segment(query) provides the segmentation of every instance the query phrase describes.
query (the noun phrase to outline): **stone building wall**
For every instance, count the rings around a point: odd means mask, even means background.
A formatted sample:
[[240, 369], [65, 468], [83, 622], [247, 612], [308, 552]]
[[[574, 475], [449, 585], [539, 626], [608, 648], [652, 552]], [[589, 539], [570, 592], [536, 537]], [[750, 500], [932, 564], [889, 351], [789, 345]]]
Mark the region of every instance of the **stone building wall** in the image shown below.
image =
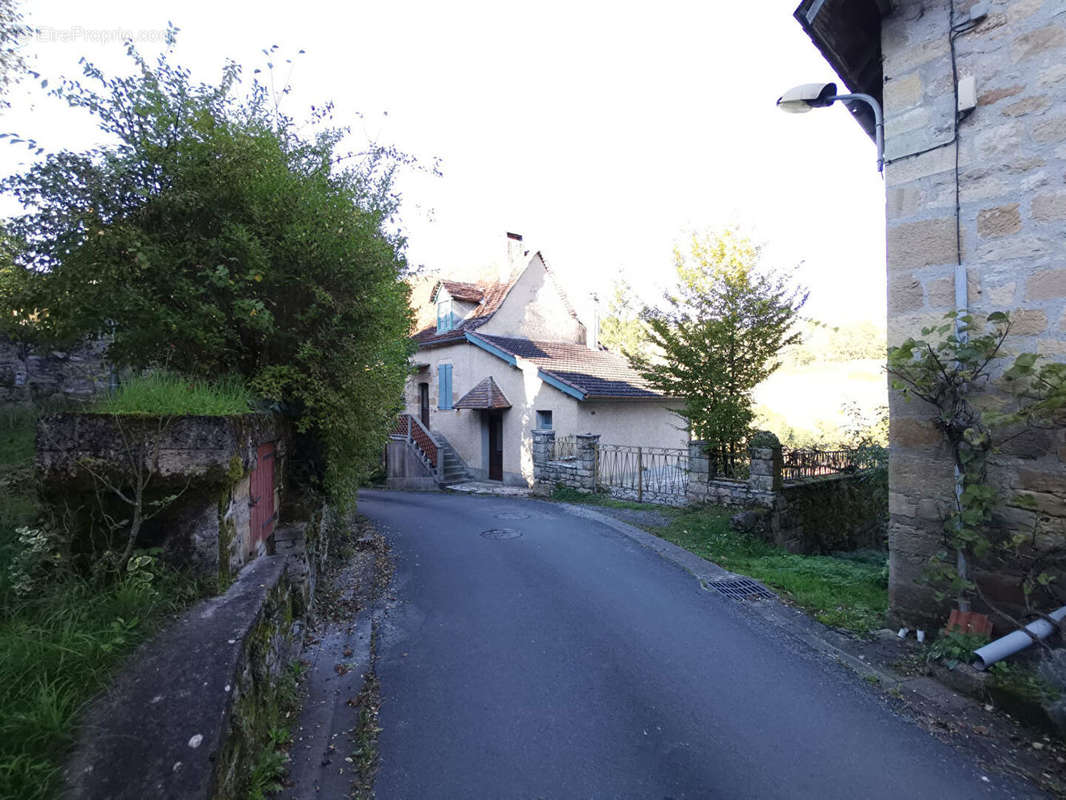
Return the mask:
[[[970, 311], [980, 315], [999, 310], [1011, 312], [1015, 325], [1008, 346], [1011, 353], [1033, 351], [1059, 361], [1066, 358], [1066, 20], [1061, 0], [1001, 0], [982, 4], [989, 12], [982, 22], [954, 37], [958, 77], [975, 76], [979, 105], [959, 123], [957, 150], [953, 141], [955, 100], [949, 28], [950, 0], [902, 0], [882, 24], [886, 142], [886, 193], [889, 344], [897, 344], [954, 309], [954, 271], [959, 253], [956, 241], [956, 199], [959, 207], [959, 236]], [[914, 583], [931, 553], [937, 549], [952, 490], [952, 465], [925, 406], [891, 394], [890, 512], [891, 606], [897, 617], [908, 622], [941, 618], [930, 590]], [[1061, 430], [1029, 434], [1013, 442], [1002, 454], [992, 476], [1009, 495], [1028, 493], [1039, 509], [1005, 508], [1004, 524], [1054, 535], [1066, 533], [1066, 434]], [[956, 30], [965, 25], [973, 2], [955, 0]]]

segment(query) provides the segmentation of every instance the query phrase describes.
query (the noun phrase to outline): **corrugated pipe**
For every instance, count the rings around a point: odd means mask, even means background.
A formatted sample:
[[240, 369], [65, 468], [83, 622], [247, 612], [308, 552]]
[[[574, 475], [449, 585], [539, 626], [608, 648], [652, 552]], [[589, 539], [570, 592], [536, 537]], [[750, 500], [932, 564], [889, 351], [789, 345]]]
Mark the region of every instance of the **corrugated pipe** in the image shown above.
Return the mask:
[[[1041, 618], [1025, 626], [1024, 630], [1018, 630], [989, 643], [973, 652], [983, 662], [976, 665], [979, 669], [983, 669], [1028, 647], [1034, 640], [1026, 631], [1031, 632], [1038, 640], [1044, 640], [1058, 628], [1046, 619]], [[1057, 622], [1061, 622], [1066, 616], [1066, 605], [1046, 615]]]

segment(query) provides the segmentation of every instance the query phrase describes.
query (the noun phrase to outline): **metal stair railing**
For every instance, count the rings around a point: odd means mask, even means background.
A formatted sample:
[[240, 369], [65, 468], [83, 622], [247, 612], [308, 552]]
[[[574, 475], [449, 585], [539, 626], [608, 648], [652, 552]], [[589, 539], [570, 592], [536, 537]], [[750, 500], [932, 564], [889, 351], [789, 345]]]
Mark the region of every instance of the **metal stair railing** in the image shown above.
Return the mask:
[[415, 451], [426, 466], [432, 471], [439, 483], [443, 476], [443, 460], [440, 453], [440, 449], [434, 437], [417, 416], [403, 413], [398, 416], [391, 435], [396, 438], [403, 438]]

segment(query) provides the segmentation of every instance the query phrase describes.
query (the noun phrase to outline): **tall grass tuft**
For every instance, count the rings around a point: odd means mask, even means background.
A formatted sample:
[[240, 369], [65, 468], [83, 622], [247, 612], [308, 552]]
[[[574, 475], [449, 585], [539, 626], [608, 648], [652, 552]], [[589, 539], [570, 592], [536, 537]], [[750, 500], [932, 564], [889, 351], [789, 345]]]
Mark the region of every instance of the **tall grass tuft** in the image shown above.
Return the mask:
[[61, 767], [74, 740], [76, 718], [86, 702], [106, 686], [115, 669], [135, 645], [152, 633], [168, 614], [199, 596], [198, 587], [176, 573], [164, 573], [151, 585], [128, 581], [104, 587], [76, 578], [68, 578], [27, 603], [8, 605], [0, 616], [0, 797], [46, 800], [58, 794]]
[[149, 583], [128, 580], [118, 583], [92, 582], [60, 570], [26, 599], [19, 599], [11, 586], [16, 554], [21, 550], [16, 531], [21, 526], [34, 526], [39, 510], [32, 468], [36, 413], [31, 409], [6, 409], [0, 413], [0, 799], [45, 800], [59, 795], [62, 765], [74, 740], [76, 718], [87, 701], [104, 688], [125, 656], [172, 613], [202, 594], [196, 583], [172, 571], [155, 568], [156, 580]]
[[163, 371], [152, 371], [132, 378], [95, 405], [92, 410], [114, 414], [173, 415], [196, 415], [219, 416], [246, 413], [252, 409], [255, 399], [240, 378], [230, 376], [212, 380], [194, 379]]

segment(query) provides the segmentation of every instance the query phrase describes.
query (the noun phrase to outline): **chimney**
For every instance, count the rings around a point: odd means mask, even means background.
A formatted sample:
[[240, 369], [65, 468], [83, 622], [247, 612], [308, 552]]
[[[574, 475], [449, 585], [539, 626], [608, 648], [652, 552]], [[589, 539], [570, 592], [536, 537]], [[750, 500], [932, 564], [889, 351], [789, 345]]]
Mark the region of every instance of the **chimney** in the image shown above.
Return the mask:
[[525, 251], [523, 243], [523, 236], [517, 233], [507, 232], [507, 259], [501, 270], [500, 281], [505, 282], [509, 281], [516, 271], [525, 266], [524, 261]]
[[586, 327], [586, 346], [591, 349], [596, 350], [600, 349], [598, 340], [599, 334], [599, 304], [598, 295], [594, 293], [591, 295], [592, 303], [591, 317], [589, 323]]

